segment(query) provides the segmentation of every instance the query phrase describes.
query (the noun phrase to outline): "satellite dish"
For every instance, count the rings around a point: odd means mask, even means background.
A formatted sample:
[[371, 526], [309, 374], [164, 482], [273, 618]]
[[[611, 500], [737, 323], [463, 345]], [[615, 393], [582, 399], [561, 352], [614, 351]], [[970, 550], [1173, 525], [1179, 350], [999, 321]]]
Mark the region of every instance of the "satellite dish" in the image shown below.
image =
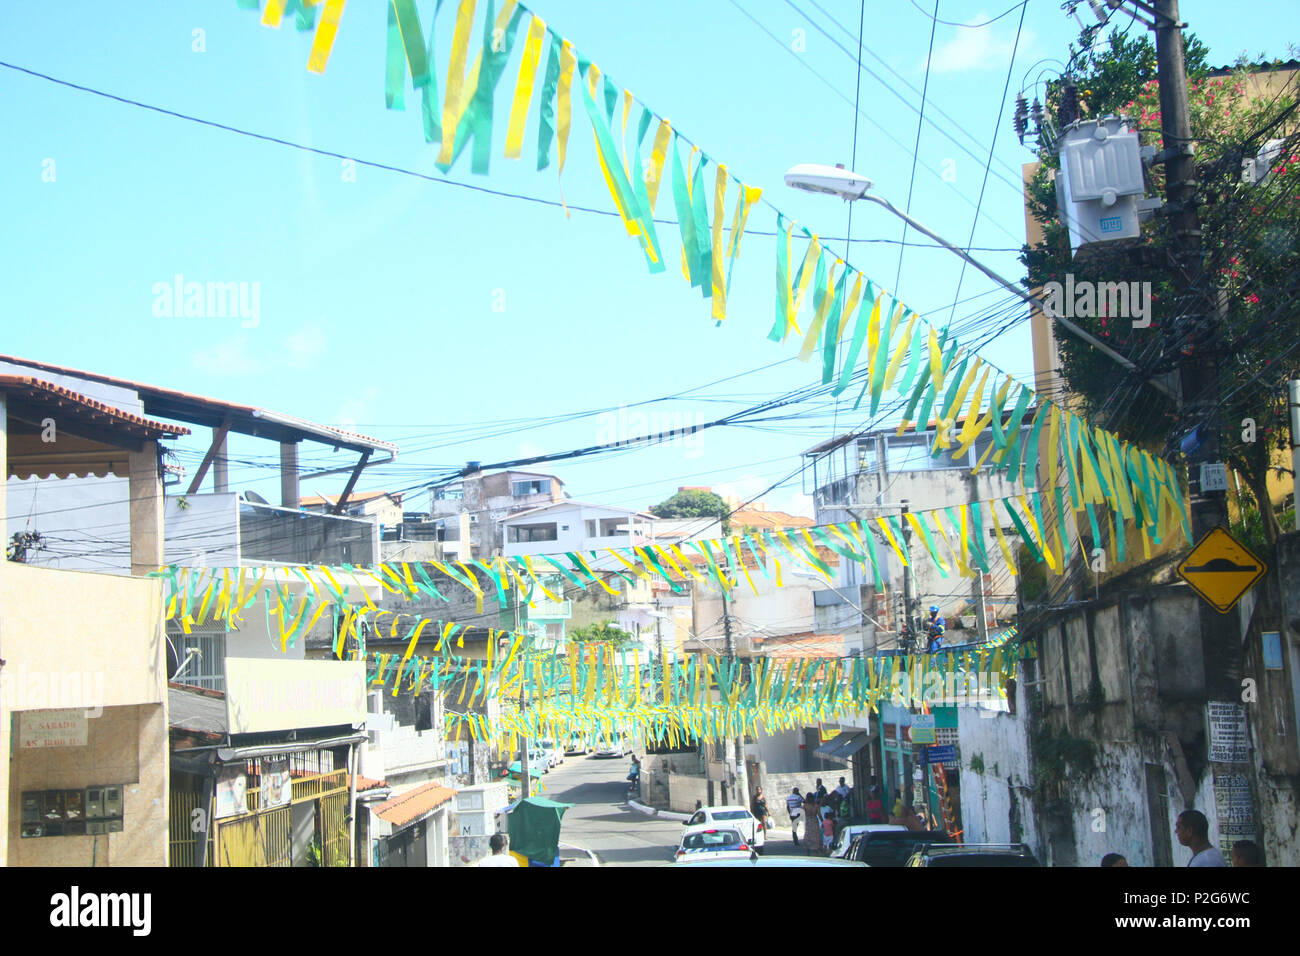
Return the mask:
[[252, 491], [246, 491], [242, 494], [246, 500], [256, 504], [269, 505], [269, 502], [257, 493]]

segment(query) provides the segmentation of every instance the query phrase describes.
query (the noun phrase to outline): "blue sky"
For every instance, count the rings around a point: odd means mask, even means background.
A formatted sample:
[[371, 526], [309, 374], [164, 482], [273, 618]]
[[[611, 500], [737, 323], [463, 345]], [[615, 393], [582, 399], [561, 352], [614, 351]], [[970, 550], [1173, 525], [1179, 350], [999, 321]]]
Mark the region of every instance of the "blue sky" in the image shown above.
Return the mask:
[[[448, 180], [435, 182], [322, 157], [162, 115], [0, 68], [4, 242], [0, 269], [3, 351], [273, 409], [397, 442], [403, 451], [395, 468], [365, 474], [362, 488], [409, 488], [451, 467], [580, 447], [656, 426], [700, 422], [816, 381], [817, 368], [792, 360], [798, 344], [766, 341], [773, 314], [774, 247], [775, 211], [764, 204], [751, 213], [721, 328], [678, 272], [676, 230], [661, 226], [670, 269], [654, 276], [617, 220], [457, 188], [461, 182], [548, 200], [614, 209], [594, 159], [590, 128], [577, 103], [566, 172], [535, 171], [535, 127], [531, 114], [521, 163], [503, 159], [504, 125], [523, 36], [499, 86], [490, 175], [473, 176], [467, 155], [443, 178], [422, 135], [418, 95], [407, 88], [405, 112], [384, 109], [385, 5], [350, 0], [324, 77], [305, 70], [312, 34], [269, 29], [232, 1], [99, 3], [74, 16], [66, 5], [24, 5], [0, 30], [0, 59], [62, 80], [247, 130]], [[612, 78], [778, 207], [823, 235], [845, 235], [846, 205], [785, 188], [782, 173], [797, 162], [852, 163], [858, 7], [852, 0], [664, 0], [660, 2], [536, 0], [529, 6]], [[911, 213], [953, 242], [966, 244], [984, 187], [972, 243], [981, 259], [1011, 279], [1022, 275], [1015, 253], [1025, 234], [1018, 170], [1034, 156], [1015, 140], [1009, 115], [1017, 92], [1064, 56], [1079, 27], [1054, 0], [1030, 0], [1018, 41], [1019, 6], [984, 29], [936, 27], [925, 115], [950, 136], [927, 124], [920, 132]], [[643, 508], [686, 484], [713, 484], [748, 498], [795, 471], [803, 448], [868, 420], [847, 402], [802, 409], [801, 417], [752, 429], [715, 429], [685, 443], [552, 468], [581, 499]], [[859, 114], [856, 166], [898, 207], [907, 203], [931, 25], [932, 0], [867, 2]], [[900, 222], [866, 203], [853, 213], [850, 262], [936, 324], [968, 318], [1007, 299], [991, 282], [969, 270], [947, 252], [908, 246], [899, 265]], [[1223, 64], [1246, 52], [1284, 58], [1300, 23], [1300, 6], [1262, 1], [1244, 18], [1228, 4], [1184, 0], [1181, 14]], [[256, 328], [232, 318], [157, 315], [155, 288], [180, 274], [188, 281], [257, 283], [261, 300]], [[234, 475], [276, 501], [275, 446], [241, 439], [231, 454], [252, 464]], [[1033, 380], [1027, 323], [1019, 322], [983, 353], [1024, 382]], [[981, 24], [1008, 7], [940, 0], [940, 19]], [[547, 425], [537, 420], [686, 393], [672, 402]], [[448, 0], [439, 16], [438, 76], [444, 81], [455, 3]], [[771, 507], [807, 508], [798, 477], [764, 497]], [[341, 481], [316, 479], [302, 492], [336, 491]], [[185, 445], [193, 469], [203, 435]], [[666, 187], [657, 214], [673, 217]], [[993, 142], [992, 172], [984, 184], [984, 160]], [[434, 4], [419, 3], [426, 26]]]

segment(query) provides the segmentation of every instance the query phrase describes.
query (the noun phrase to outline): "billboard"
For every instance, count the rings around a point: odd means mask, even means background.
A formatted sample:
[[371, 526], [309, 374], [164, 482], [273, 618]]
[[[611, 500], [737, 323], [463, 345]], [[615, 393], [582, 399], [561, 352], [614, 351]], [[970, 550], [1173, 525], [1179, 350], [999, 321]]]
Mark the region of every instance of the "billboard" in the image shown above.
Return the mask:
[[366, 720], [365, 664], [361, 661], [283, 660], [244, 658], [226, 658], [226, 695], [229, 733], [234, 734], [257, 733], [338, 725], [359, 726]]

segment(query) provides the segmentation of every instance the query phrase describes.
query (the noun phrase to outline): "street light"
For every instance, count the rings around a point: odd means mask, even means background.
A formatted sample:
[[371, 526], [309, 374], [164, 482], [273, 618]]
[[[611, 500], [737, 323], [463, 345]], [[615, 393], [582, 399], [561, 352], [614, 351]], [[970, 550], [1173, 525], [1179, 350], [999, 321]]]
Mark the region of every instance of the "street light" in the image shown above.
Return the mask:
[[[1038, 298], [990, 269], [972, 257], [963, 249], [949, 242], [883, 198], [869, 193], [874, 181], [841, 166], [827, 166], [819, 164], [798, 164], [786, 172], [785, 181], [787, 186], [811, 192], [838, 196], [846, 201], [865, 199], [886, 209], [915, 229], [962, 259], [988, 277], [1047, 316], [1051, 317], [1078, 337], [1131, 371], [1137, 371], [1137, 366], [1133, 362], [1063, 316], [1056, 314]], [[1177, 398], [1176, 393], [1167, 385], [1154, 379], [1147, 379], [1153, 386], [1171, 397]]]

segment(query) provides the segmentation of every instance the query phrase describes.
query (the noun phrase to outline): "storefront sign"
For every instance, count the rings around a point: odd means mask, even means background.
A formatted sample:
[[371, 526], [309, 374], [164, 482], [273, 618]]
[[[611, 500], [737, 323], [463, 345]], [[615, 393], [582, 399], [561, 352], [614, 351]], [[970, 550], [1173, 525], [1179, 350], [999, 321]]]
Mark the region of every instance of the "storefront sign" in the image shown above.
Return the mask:
[[1209, 748], [1209, 761], [1221, 763], [1244, 763], [1248, 761], [1248, 741], [1245, 710], [1243, 705], [1230, 702], [1210, 701], [1206, 706]]
[[304, 728], [361, 725], [366, 720], [365, 665], [363, 661], [335, 661], [226, 658], [227, 702], [230, 733], [258, 733]]
[[913, 717], [911, 728], [911, 739], [914, 744], [935, 744], [935, 716], [931, 715], [917, 715]]
[[956, 746], [932, 746], [927, 749], [926, 755], [927, 761], [931, 764], [955, 764], [957, 760]]
[[88, 727], [86, 711], [81, 709], [63, 709], [57, 710], [22, 712], [20, 721], [21, 727], [20, 750], [52, 747], [83, 747], [87, 745]]

